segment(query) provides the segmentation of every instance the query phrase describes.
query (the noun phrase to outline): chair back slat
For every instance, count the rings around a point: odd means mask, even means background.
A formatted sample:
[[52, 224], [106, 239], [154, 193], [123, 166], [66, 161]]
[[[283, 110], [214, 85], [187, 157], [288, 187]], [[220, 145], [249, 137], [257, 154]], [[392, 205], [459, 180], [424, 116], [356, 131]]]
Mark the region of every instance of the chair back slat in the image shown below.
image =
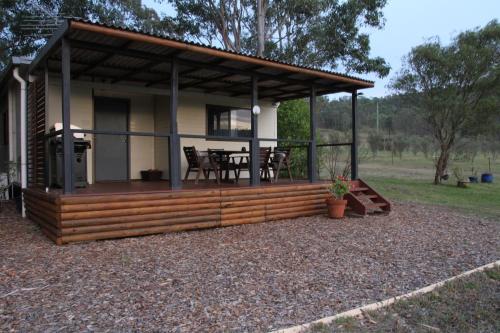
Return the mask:
[[183, 147], [183, 150], [187, 161], [189, 165], [189, 167], [193, 168], [197, 168], [199, 165], [198, 154], [196, 150], [195, 146], [191, 146], [187, 147]]
[[261, 147], [259, 150], [259, 156], [260, 164], [263, 165], [268, 163], [270, 159], [271, 151], [271, 147]]
[[291, 152], [291, 148], [289, 147], [277, 147], [274, 149], [273, 162], [279, 162], [279, 161], [282, 157], [285, 163], [290, 161]]

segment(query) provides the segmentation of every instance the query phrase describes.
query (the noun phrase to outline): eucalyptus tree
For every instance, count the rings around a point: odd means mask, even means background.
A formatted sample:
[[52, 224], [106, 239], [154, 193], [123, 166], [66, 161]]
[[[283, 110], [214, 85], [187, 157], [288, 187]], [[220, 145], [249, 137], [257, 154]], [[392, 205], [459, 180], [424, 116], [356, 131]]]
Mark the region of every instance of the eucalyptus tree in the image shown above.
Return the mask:
[[369, 36], [365, 31], [384, 28], [383, 10], [387, 0], [343, 1], [331, 0], [167, 0], [177, 13], [172, 17], [183, 37], [205, 43], [218, 45], [229, 50], [269, 57], [298, 64], [333, 69], [341, 67], [343, 70], [361, 73], [375, 72], [380, 76], [386, 76], [390, 68], [383, 58], [370, 56]]
[[500, 25], [497, 20], [493, 20], [483, 27], [461, 33], [453, 39], [449, 45], [442, 45], [439, 40], [432, 40], [412, 49], [404, 60], [403, 67], [391, 83], [393, 89], [402, 94], [411, 101], [419, 108], [439, 148], [439, 155], [436, 159], [434, 183], [438, 185], [448, 166], [450, 154], [460, 138], [461, 134], [477, 131], [484, 131], [486, 127], [495, 124], [494, 112], [499, 110], [498, 99], [498, 93], [500, 89]]
[[162, 19], [155, 10], [142, 5], [140, 1], [130, 0], [27, 0], [1, 0], [0, 5], [0, 70], [6, 65], [10, 57], [14, 55], [22, 56], [31, 55], [42, 46], [55, 30], [63, 18], [73, 17], [98, 21], [105, 24], [124, 26], [158, 32], [169, 30], [175, 31], [176, 26], [174, 27], [171, 19], [167, 18]]

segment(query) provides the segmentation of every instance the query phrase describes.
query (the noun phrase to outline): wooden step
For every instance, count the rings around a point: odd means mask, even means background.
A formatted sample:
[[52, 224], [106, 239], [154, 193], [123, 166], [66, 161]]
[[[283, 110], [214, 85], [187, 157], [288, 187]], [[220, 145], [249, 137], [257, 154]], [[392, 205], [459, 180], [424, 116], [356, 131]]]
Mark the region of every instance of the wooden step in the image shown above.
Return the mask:
[[391, 205], [389, 201], [388, 201], [362, 180], [358, 178], [358, 180], [352, 182], [353, 187], [350, 192], [345, 197], [348, 202], [348, 206], [357, 214], [364, 215], [368, 214], [389, 213], [391, 210]]
[[351, 188], [351, 192], [361, 192], [369, 190], [369, 188], [365, 187], [357, 187], [352, 189]]
[[357, 196], [362, 199], [374, 199], [379, 197], [376, 195], [367, 194], [361, 193], [362, 194], [358, 194]]

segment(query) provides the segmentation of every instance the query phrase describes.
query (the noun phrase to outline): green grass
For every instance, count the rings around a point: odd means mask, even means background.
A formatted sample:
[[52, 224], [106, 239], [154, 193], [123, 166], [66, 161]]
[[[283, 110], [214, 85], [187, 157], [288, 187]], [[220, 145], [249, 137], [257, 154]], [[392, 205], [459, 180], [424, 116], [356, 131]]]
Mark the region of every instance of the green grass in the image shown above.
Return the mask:
[[[500, 160], [491, 162], [492, 173], [496, 176], [494, 184], [469, 184], [468, 188], [457, 188], [456, 180], [453, 176], [451, 170], [456, 167], [462, 168], [465, 176], [471, 175], [472, 164], [470, 161], [456, 160], [450, 161], [449, 170], [450, 175], [449, 180], [440, 185], [432, 185], [434, 170], [432, 158], [425, 158], [422, 154], [415, 155], [408, 153], [404, 154], [402, 159], [396, 158], [392, 159], [390, 153], [382, 152], [375, 157], [370, 156], [361, 161], [359, 169], [360, 177], [365, 180], [379, 192], [390, 200], [394, 200], [446, 206], [470, 214], [500, 219]], [[480, 155], [474, 160], [474, 167], [479, 177], [482, 172], [489, 171], [490, 166], [487, 159]]]
[[500, 301], [500, 268], [496, 267], [484, 272], [480, 272], [451, 282], [429, 293], [399, 301], [392, 305], [379, 310], [366, 313], [362, 318], [346, 318], [335, 322], [329, 325], [314, 325], [304, 332], [311, 333], [352, 332], [496, 332], [500, 331], [500, 314], [497, 309]]
[[440, 185], [433, 185], [430, 180], [412, 179], [390, 178], [375, 176], [367, 176], [363, 178], [381, 194], [391, 200], [406, 201], [426, 204], [441, 205], [450, 207], [466, 213], [496, 218], [500, 220], [500, 183], [487, 184], [481, 183], [475, 184], [471, 184], [466, 188], [459, 188], [451, 180], [444, 184]]

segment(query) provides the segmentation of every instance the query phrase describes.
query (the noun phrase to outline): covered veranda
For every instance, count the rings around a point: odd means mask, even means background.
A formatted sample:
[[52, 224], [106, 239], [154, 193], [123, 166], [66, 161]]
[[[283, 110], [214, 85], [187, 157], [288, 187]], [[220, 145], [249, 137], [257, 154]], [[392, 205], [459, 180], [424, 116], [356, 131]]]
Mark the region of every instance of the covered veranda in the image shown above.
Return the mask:
[[[42, 231], [57, 244], [251, 223], [322, 214], [325, 210], [326, 185], [318, 176], [318, 148], [340, 146], [350, 150], [351, 178], [357, 179], [356, 99], [359, 89], [373, 87], [372, 82], [336, 73], [308, 68], [131, 30], [71, 19], [66, 21], [32, 62], [26, 74], [31, 75], [28, 90], [28, 188], [23, 190], [27, 216], [40, 225]], [[318, 142], [316, 96], [341, 92], [352, 95], [352, 136], [349, 142]], [[309, 97], [310, 117], [310, 135], [308, 139], [278, 138], [277, 133], [276, 107], [278, 102]], [[96, 119], [97, 97], [105, 105], [108, 96], [130, 96], [130, 104], [137, 109], [126, 117], [128, 125], [122, 129], [98, 127]], [[282, 151], [302, 149], [306, 160], [303, 167], [304, 177], [275, 177], [279, 172], [270, 166], [274, 156], [286, 156]], [[225, 110], [209, 113], [212, 104], [234, 106], [237, 111], [246, 109], [250, 125], [240, 130], [219, 127], [222, 121], [216, 116]], [[87, 165], [90, 185], [78, 187], [74, 160], [79, 158], [73, 147], [82, 137], [90, 139], [93, 152]], [[52, 140], [59, 140], [62, 175], [59, 189], [51, 185], [49, 146]], [[184, 180], [190, 166], [187, 150], [195, 146], [208, 169], [198, 170], [199, 182], [195, 181], [193, 175]], [[165, 163], [163, 178], [148, 182], [137, 179], [140, 170]], [[127, 164], [125, 181], [100, 181], [100, 172], [107, 168], [110, 174], [117, 173], [123, 163]], [[223, 157], [228, 151], [227, 159], [246, 160], [238, 164], [241, 177], [225, 177], [224, 173], [236, 171], [225, 167]], [[107, 142], [103, 156], [108, 157], [108, 164], [97, 165], [96, 159], [99, 155], [94, 146], [99, 147], [105, 137], [114, 139]], [[113, 155], [121, 144], [127, 147], [124, 161], [116, 162]], [[205, 180], [204, 174], [211, 167], [212, 176]], [[112, 125], [120, 121], [111, 117], [108, 122]], [[220, 172], [219, 183], [214, 177], [215, 171]], [[50, 128], [60, 119], [60, 128]], [[107, 96], [98, 95], [105, 87]], [[157, 96], [143, 98], [145, 93]], [[147, 112], [155, 115], [146, 119]], [[149, 121], [150, 127], [141, 126]], [[135, 148], [130, 150], [129, 141]]]
[[[38, 78], [30, 84], [30, 98], [39, 101], [43, 97], [36, 95], [42, 85], [49, 89], [45, 81], [51, 75], [60, 75], [62, 129], [50, 132], [44, 127], [32, 127], [31, 143], [33, 147], [28, 157], [32, 173], [28, 175], [29, 187], [49, 187], [46, 152], [42, 149], [50, 138], [62, 135], [64, 180], [61, 191], [66, 194], [76, 194], [73, 165], [73, 147], [74, 135], [144, 137], [167, 140], [165, 153], [168, 157], [168, 182], [159, 182], [169, 189], [193, 188], [192, 181], [183, 183], [184, 171], [181, 167], [183, 157], [183, 140], [200, 140], [216, 142], [235, 142], [248, 149], [248, 180], [234, 185], [260, 186], [262, 172], [259, 155], [260, 148], [269, 146], [294, 145], [305, 147], [307, 151], [307, 178], [310, 183], [318, 180], [317, 155], [316, 96], [341, 92], [352, 93], [352, 140], [348, 142], [332, 142], [321, 145], [343, 145], [351, 147], [351, 177], [357, 179], [356, 128], [356, 98], [358, 90], [374, 86], [372, 82], [336, 73], [292, 65], [271, 60], [222, 50], [193, 43], [85, 21], [68, 20], [51, 39], [30, 65], [29, 72]], [[115, 85], [118, 91], [124, 85], [138, 90], [146, 88], [167, 91], [169, 96], [167, 118], [168, 128], [163, 131], [112, 131], [93, 128], [71, 128], [76, 113], [72, 109], [71, 90], [76, 81]], [[250, 135], [229, 137], [206, 132], [188, 133], [179, 132], [178, 120], [179, 92], [184, 93], [202, 93], [206, 95], [234, 97], [247, 100], [251, 110], [251, 131]], [[259, 107], [264, 103], [272, 103], [299, 98], [310, 98], [310, 140], [293, 140], [262, 136], [259, 130]], [[41, 103], [32, 103], [30, 120], [38, 121], [46, 111]], [[228, 187], [232, 182], [223, 182], [221, 186]]]

